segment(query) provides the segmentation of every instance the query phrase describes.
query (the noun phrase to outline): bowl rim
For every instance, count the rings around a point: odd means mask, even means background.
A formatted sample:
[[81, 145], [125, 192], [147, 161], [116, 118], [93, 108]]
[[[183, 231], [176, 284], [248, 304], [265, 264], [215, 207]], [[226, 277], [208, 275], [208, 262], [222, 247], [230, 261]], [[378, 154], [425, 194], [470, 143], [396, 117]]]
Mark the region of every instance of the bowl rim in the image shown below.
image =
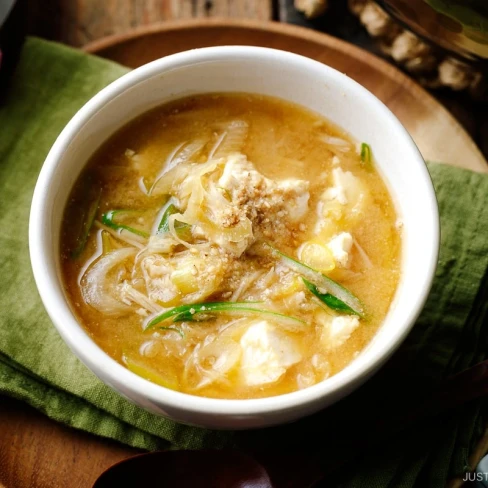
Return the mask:
[[[342, 396], [366, 379], [384, 363], [403, 341], [412, 328], [424, 305], [431, 287], [438, 259], [440, 227], [437, 202], [431, 178], [424, 161], [410, 135], [389, 109], [367, 89], [346, 75], [322, 63], [300, 55], [276, 49], [251, 46], [219, 46], [190, 50], [164, 57], [142, 66], [120, 77], [92, 97], [72, 118], [59, 135], [47, 156], [39, 175], [32, 200], [29, 223], [29, 246], [31, 263], [36, 284], [44, 306], [59, 334], [79, 359], [104, 382], [113, 385], [123, 384], [125, 389], [150, 402], [189, 413], [200, 414], [249, 417], [293, 410], [302, 405], [317, 404], [330, 395]], [[426, 245], [425, 251], [429, 257], [429, 265], [423, 277], [419, 278], [418, 293], [412, 303], [410, 312], [396, 328], [386, 347], [361, 359], [361, 355], [332, 377], [307, 388], [280, 395], [255, 399], [221, 399], [202, 397], [172, 390], [151, 382], [130, 371], [108, 355], [91, 339], [70, 308], [62, 291], [63, 285], [57, 272], [55, 258], [47, 262], [45, 256], [49, 256], [53, 243], [46, 231], [46, 223], [50, 216], [49, 203], [55, 190], [50, 183], [54, 174], [62, 164], [63, 156], [75, 135], [97, 112], [100, 108], [132, 87], [166, 71], [206, 62], [271, 60], [294, 64], [297, 71], [320, 70], [330, 79], [340, 80], [344, 90], [359, 94], [373, 104], [381, 117], [385, 117], [395, 129], [403, 144], [410, 146], [416, 156], [411, 163], [426, 183], [432, 238]], [[102, 376], [96, 371], [104, 371]]]

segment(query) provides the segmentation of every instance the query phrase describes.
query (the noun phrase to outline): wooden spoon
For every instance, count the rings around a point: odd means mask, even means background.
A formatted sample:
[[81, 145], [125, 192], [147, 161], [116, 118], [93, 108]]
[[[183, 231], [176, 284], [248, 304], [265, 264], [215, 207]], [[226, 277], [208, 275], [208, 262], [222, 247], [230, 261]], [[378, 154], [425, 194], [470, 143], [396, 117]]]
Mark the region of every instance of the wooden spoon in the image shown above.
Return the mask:
[[180, 451], [163, 451], [137, 455], [114, 465], [104, 472], [96, 481], [92, 488], [157, 487], [202, 488], [275, 488], [270, 479], [264, 467], [254, 459], [240, 451], [228, 450], [208, 450], [194, 451], [182, 450]]

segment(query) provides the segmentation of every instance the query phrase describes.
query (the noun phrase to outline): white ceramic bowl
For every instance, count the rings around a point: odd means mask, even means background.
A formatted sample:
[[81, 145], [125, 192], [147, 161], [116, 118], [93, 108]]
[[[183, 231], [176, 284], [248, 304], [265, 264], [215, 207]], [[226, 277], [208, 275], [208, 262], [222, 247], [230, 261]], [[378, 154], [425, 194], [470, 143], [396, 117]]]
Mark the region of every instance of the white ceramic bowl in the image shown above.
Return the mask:
[[[150, 411], [181, 422], [215, 428], [243, 429], [287, 422], [312, 413], [337, 401], [358, 387], [379, 368], [403, 341], [421, 310], [430, 288], [438, 258], [439, 224], [437, 205], [431, 181], [422, 157], [408, 133], [391, 112], [373, 95], [353, 80], [331, 68], [310, 59], [286, 52], [256, 47], [213, 47], [185, 52], [163, 58], [136, 69], [108, 86], [89, 101], [72, 119], [61, 133], [47, 157], [36, 186], [31, 209], [29, 242], [33, 271], [42, 300], [55, 326], [72, 351], [105, 383], [136, 404]], [[242, 400], [207, 399], [173, 391], [152, 383], [134, 374], [111, 358], [95, 344], [75, 318], [64, 292], [60, 272], [59, 243], [62, 215], [71, 189], [87, 160], [106, 139], [133, 118], [160, 104], [191, 94], [228, 91], [266, 94], [295, 102], [321, 114], [350, 133], [356, 140], [371, 143], [377, 165], [392, 194], [397, 210], [404, 224], [401, 280], [393, 303], [384, 323], [372, 341], [350, 365], [334, 376], [309, 388], [280, 396], [260, 399]]]

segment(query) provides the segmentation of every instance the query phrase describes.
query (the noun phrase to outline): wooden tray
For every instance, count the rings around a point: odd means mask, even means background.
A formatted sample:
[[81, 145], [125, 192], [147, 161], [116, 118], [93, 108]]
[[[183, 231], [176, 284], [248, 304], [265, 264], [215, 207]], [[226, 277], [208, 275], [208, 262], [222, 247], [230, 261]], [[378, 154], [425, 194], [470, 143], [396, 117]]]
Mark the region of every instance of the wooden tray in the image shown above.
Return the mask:
[[420, 86], [393, 66], [377, 57], [341, 40], [308, 29], [285, 24], [247, 20], [209, 19], [158, 24], [135, 30], [131, 33], [102, 39], [84, 46], [86, 51], [134, 68], [163, 56], [195, 48], [222, 45], [249, 45], [270, 47], [294, 52], [317, 60], [335, 68], [359, 82], [371, 91], [391, 109], [411, 134], [425, 159], [442, 162], [479, 171], [488, 171], [486, 160], [470, 137], [452, 115], [438, 102]]
[[[85, 50], [131, 67], [135, 67], [165, 55], [193, 48], [227, 44], [242, 44], [272, 47], [296, 52], [318, 60], [344, 72], [365, 86], [387, 104], [409, 130], [425, 158], [486, 172], [488, 167], [480, 151], [460, 125], [437, 101], [418, 85], [391, 65], [360, 49], [337, 39], [303, 28], [282, 24], [251, 21], [213, 20], [202, 20], [167, 23], [136, 30], [129, 34], [102, 39], [86, 46]], [[0, 486], [26, 488], [50, 488], [55, 487], [86, 488], [92, 485], [98, 475], [113, 463], [137, 453], [135, 449], [72, 429], [53, 421], [19, 401], [0, 396]], [[472, 454], [472, 464], [476, 463], [488, 450], [488, 434]], [[451, 487], [461, 486], [460, 480], [453, 480]]]

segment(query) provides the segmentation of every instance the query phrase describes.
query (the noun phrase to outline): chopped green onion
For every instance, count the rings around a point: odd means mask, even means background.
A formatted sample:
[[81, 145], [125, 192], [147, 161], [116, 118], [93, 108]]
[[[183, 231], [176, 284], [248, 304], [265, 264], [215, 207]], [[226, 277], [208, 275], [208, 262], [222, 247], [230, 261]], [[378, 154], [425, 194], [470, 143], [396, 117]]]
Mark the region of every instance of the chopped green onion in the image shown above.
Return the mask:
[[94, 223], [99, 206], [102, 192], [101, 189], [98, 189], [96, 198], [91, 201], [90, 205], [84, 216], [82, 227], [80, 234], [78, 238], [78, 244], [76, 248], [72, 251], [71, 256], [73, 258], [78, 258], [82, 253], [85, 248], [92, 227]]
[[169, 232], [169, 217], [174, 214], [179, 213], [179, 211], [173, 202], [173, 199], [169, 199], [167, 203], [165, 204], [163, 214], [160, 222], [158, 226], [156, 234], [160, 234]]
[[315, 296], [322, 302], [330, 308], [337, 311], [351, 314], [356, 315], [360, 315], [343, 302], [334, 296], [329, 293], [321, 293], [316, 286], [304, 278], [302, 276], [302, 280], [309, 291]]
[[372, 153], [371, 148], [368, 144], [363, 142], [361, 145], [361, 150], [360, 157], [361, 155], [361, 160], [367, 167], [371, 167], [372, 163]]
[[283, 319], [290, 321], [306, 324], [303, 320], [265, 309], [260, 309], [255, 306], [261, 302], [212, 302], [210, 303], [192, 304], [175, 307], [155, 317], [147, 324], [146, 329], [147, 330], [164, 321], [172, 319], [173, 323], [185, 321], [196, 321], [199, 314], [210, 315], [221, 313], [229, 313], [242, 314], [251, 313], [271, 315], [276, 318]]
[[[158, 235], [170, 232], [169, 231], [169, 217], [174, 214], [180, 213], [179, 209], [174, 205], [174, 199], [170, 198], [166, 203], [163, 209], [163, 214], [160, 222], [157, 229], [156, 234]], [[191, 225], [181, 222], [175, 220], [174, 224], [176, 232], [180, 238], [185, 239], [189, 239], [191, 236]]]
[[363, 306], [359, 299], [343, 286], [316, 270], [294, 259], [278, 250], [269, 244], [264, 243], [264, 250], [269, 254], [273, 254], [281, 259], [284, 264], [290, 269], [308, 280], [320, 290], [322, 290], [331, 295], [337, 300], [352, 310], [356, 314], [363, 317], [364, 313]]
[[101, 220], [103, 224], [115, 230], [119, 230], [123, 229], [140, 236], [146, 238], [150, 237], [148, 233], [144, 231], [127, 225], [119, 221], [128, 215], [129, 217], [135, 215], [133, 214], [139, 212], [135, 210], [112, 210], [108, 212], [103, 214]]
[[122, 359], [129, 370], [145, 379], [162, 386], [168, 388], [178, 391], [179, 389], [179, 384], [177, 376], [168, 368], [166, 368], [164, 373], [144, 363], [139, 354], [131, 354], [123, 353]]
[[180, 327], [162, 326], [158, 328], [161, 330], [169, 330], [176, 331], [183, 339], [185, 336], [185, 335], [183, 331]]
[[101, 233], [102, 249], [102, 253], [105, 254], [112, 251], [113, 247], [111, 242], [111, 238], [110, 233], [102, 229]]

